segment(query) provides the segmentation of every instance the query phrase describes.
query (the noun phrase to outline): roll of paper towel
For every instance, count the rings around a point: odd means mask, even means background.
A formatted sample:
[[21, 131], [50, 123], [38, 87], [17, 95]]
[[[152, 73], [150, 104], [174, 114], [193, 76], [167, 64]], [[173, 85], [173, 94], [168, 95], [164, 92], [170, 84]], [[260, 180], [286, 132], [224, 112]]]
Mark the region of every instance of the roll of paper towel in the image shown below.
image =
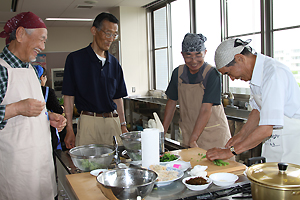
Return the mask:
[[142, 167], [149, 168], [150, 165], [159, 165], [159, 160], [160, 162], [159, 155], [159, 130], [155, 128], [147, 128], [149, 129], [144, 129], [142, 133], [141, 134], [141, 139], [142, 159]]

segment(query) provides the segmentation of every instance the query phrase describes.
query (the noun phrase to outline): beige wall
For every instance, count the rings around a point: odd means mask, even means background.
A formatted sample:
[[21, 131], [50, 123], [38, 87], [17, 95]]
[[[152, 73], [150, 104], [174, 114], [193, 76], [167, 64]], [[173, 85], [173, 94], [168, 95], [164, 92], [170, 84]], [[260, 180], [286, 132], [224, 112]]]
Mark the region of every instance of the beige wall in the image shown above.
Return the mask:
[[[148, 68], [147, 45], [146, 10], [139, 7], [117, 7], [109, 11], [113, 14], [120, 20], [119, 33], [120, 33], [121, 49], [121, 65], [123, 69], [128, 92], [129, 95], [145, 95], [148, 90]], [[90, 27], [48, 27], [48, 39], [46, 45], [46, 49], [41, 53], [68, 52], [74, 51], [87, 46], [92, 40], [92, 36], [90, 32]], [[1, 52], [5, 44], [5, 39], [0, 38], [0, 44]], [[132, 87], [135, 87], [136, 92], [132, 93]], [[64, 66], [64, 62], [62, 64], [58, 66]]]
[[[146, 10], [138, 7], [120, 7], [120, 28], [119, 26], [121, 37], [121, 64], [124, 70], [125, 77], [128, 93], [130, 95], [145, 95], [148, 91], [148, 70], [147, 37], [146, 14]], [[136, 92], [134, 94], [132, 91], [132, 87], [135, 87]]]
[[43, 51], [44, 53], [51, 52], [71, 52], [82, 48], [87, 46], [88, 44], [92, 42], [92, 35], [90, 31], [90, 27], [49, 27], [48, 30], [48, 37], [45, 50]]
[[[91, 41], [92, 43], [92, 36], [90, 32], [90, 27], [48, 27], [48, 37], [45, 50], [41, 53], [56, 52], [69, 52], [74, 51], [87, 46]], [[4, 38], [0, 38], [0, 46], [1, 52], [5, 45], [5, 40]]]

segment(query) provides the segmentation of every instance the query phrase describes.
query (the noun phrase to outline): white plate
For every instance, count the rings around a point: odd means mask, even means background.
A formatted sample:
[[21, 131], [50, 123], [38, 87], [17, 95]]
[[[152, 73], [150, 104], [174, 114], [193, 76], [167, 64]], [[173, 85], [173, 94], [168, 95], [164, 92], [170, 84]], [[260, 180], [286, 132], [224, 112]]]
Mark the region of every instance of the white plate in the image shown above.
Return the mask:
[[167, 165], [167, 164], [175, 162], [179, 160], [180, 158], [180, 156], [176, 155], [174, 155], [178, 158], [176, 160], [164, 162], [160, 162], [160, 165]]
[[172, 161], [165, 166], [168, 167], [172, 167], [177, 168], [173, 166], [177, 164], [181, 165], [181, 166], [180, 170], [185, 171], [189, 168], [191, 167], [191, 166], [190, 162], [181, 161], [177, 160], [178, 161]]
[[159, 187], [162, 186], [164, 186], [168, 185], [177, 180], [181, 178], [184, 174], [184, 173], [183, 171], [176, 168], [171, 167], [167, 167], [167, 169], [165, 170], [169, 171], [174, 170], [172, 171], [177, 171], [178, 173], [177, 178], [173, 179], [174, 180], [164, 181], [158, 181], [154, 183]]
[[94, 176], [98, 176], [100, 172], [104, 172], [108, 170], [106, 169], [95, 169], [97, 170], [93, 170], [89, 173]]

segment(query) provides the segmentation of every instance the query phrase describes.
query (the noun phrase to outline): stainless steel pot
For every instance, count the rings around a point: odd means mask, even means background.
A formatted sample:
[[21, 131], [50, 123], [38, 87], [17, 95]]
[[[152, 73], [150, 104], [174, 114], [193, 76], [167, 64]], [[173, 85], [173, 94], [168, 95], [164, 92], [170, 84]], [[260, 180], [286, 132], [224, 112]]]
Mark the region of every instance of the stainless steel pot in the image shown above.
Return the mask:
[[253, 165], [247, 169], [246, 174], [251, 183], [252, 196], [253, 200], [260, 200], [264, 199], [277, 200], [300, 200], [300, 166], [295, 164], [279, 163], [271, 162], [269, 163], [265, 163]]

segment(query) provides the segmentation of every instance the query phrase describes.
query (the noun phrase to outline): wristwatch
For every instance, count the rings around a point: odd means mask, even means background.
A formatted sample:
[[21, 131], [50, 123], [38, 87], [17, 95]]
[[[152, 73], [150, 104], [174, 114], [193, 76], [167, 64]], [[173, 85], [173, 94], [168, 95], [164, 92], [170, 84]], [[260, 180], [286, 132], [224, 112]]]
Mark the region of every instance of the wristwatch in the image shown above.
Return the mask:
[[126, 121], [125, 121], [121, 123], [121, 126], [126, 126]]
[[233, 145], [232, 147], [231, 145], [230, 150], [232, 153], [232, 154], [237, 155], [237, 153], [236, 153]]

